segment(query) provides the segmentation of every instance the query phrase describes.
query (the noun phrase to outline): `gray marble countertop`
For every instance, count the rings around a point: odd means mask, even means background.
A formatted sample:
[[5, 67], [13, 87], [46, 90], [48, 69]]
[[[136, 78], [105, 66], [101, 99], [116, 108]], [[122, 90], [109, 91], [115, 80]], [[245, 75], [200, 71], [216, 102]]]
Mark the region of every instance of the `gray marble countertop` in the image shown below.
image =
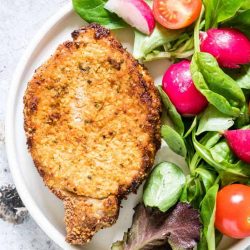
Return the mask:
[[[24, 52], [30, 40], [47, 19], [52, 16], [55, 12], [70, 0], [45, 0], [41, 1], [27, 0], [0, 0], [0, 38], [1, 42], [0, 57], [0, 207], [1, 205], [1, 189], [6, 186], [13, 183], [8, 166], [5, 150], [4, 139], [4, 122], [7, 97], [8, 91], [13, 73], [20, 58]], [[23, 222], [19, 224], [8, 222], [0, 219], [0, 250], [28, 250], [32, 249], [43, 250], [59, 250], [60, 248], [53, 243], [36, 224], [31, 217], [28, 215], [23, 217]], [[0, 210], [0, 217], [4, 217]], [[6, 220], [8, 218], [2, 218]]]

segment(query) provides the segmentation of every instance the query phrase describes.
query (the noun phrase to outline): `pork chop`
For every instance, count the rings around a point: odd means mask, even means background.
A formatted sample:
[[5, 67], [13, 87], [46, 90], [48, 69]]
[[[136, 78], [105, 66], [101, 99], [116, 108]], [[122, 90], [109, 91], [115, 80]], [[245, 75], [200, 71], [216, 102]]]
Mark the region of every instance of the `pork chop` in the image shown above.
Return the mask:
[[130, 192], [136, 190], [151, 169], [157, 149], [160, 147], [160, 113], [161, 107], [160, 100], [152, 79], [145, 68], [132, 57], [113, 36], [110, 31], [96, 24], [91, 24], [72, 33], [73, 40], [65, 42], [58, 47], [53, 55], [41, 66], [37, 69], [27, 88], [24, 98], [24, 106], [25, 129], [29, 150], [36, 166], [46, 185], [64, 202], [65, 210], [65, 220], [67, 235], [66, 240], [73, 244], [83, 244], [89, 241], [99, 229], [110, 226], [118, 219], [120, 200]]

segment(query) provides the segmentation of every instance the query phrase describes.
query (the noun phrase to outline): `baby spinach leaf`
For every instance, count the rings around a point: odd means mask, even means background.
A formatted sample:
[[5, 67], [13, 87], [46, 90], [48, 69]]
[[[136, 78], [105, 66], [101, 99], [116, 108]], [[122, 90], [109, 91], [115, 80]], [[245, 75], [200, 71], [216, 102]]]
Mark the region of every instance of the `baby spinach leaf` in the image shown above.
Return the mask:
[[171, 245], [172, 249], [178, 250], [189, 250], [194, 248], [199, 240], [201, 227], [200, 218], [198, 210], [193, 209], [189, 204], [183, 203], [178, 203], [170, 213], [161, 213], [157, 211], [147, 209], [142, 203], [136, 206], [133, 218], [132, 226], [124, 236], [123, 241], [120, 241], [113, 244], [112, 250], [133, 250], [137, 249], [150, 250], [154, 249], [155, 250], [171, 249], [168, 245]]
[[217, 9], [217, 13], [218, 17], [217, 18], [217, 22], [222, 22], [226, 20], [227, 20], [235, 15], [242, 5], [245, 0], [218, 0], [219, 5]]
[[179, 167], [172, 163], [166, 162], [162, 162], [155, 167], [149, 177], [145, 185], [143, 195], [143, 200], [145, 205], [151, 207], [157, 207], [160, 211], [165, 212], [177, 202], [182, 192], [185, 182], [185, 176], [183, 172]]
[[246, 1], [245, 11], [241, 11], [236, 14], [233, 18], [226, 22], [225, 22], [224, 26], [228, 27], [232, 27], [236, 28], [240, 30], [244, 33], [250, 38], [250, 32], [249, 28], [250, 24], [250, 9], [249, 0]]
[[187, 151], [186, 146], [184, 140], [181, 136], [181, 135], [177, 133], [174, 129], [167, 125], [162, 125], [161, 130], [161, 135], [164, 140], [168, 145], [171, 150], [172, 150], [177, 154], [181, 156], [186, 157]]
[[184, 133], [184, 125], [181, 116], [178, 112], [175, 107], [172, 103], [168, 96], [163, 90], [161, 86], [158, 86], [158, 88], [163, 104], [166, 109], [168, 114], [171, 119], [172, 122], [174, 126], [174, 129], [181, 135], [185, 134]]
[[215, 184], [208, 190], [204, 198], [201, 203], [201, 219], [203, 224], [203, 228], [201, 236], [201, 240], [198, 245], [198, 250], [214, 250], [216, 249], [215, 242], [215, 232], [214, 223], [215, 219], [216, 199], [217, 193], [219, 188], [219, 184]]
[[203, 1], [205, 8], [205, 26], [207, 31], [210, 28], [217, 27], [217, 24], [233, 17], [242, 6], [245, 0], [203, 0]]
[[225, 141], [222, 141], [220, 142], [210, 149], [211, 154], [214, 160], [220, 163], [221, 162], [226, 161], [230, 163], [233, 163], [234, 157], [228, 145]]
[[218, 0], [203, 0], [203, 3], [205, 7], [205, 29], [208, 30], [210, 28], [216, 27], [217, 25], [217, 21], [216, 8]]
[[242, 107], [240, 115], [236, 120], [235, 123], [236, 128], [240, 128], [248, 124], [249, 124], [250, 121], [249, 110], [248, 104], [247, 103]]
[[241, 89], [231, 77], [224, 73], [220, 67], [219, 66], [216, 60], [211, 54], [202, 52], [199, 52], [195, 54], [194, 59], [199, 68], [210, 89], [216, 93], [222, 95], [228, 99], [229, 101], [233, 101], [238, 103], [241, 104], [245, 102], [245, 98], [244, 94]]
[[220, 131], [225, 130], [229, 128], [234, 124], [233, 117], [231, 117], [222, 113], [214, 107], [211, 105], [209, 105], [202, 115], [200, 119], [199, 125], [197, 130], [196, 135], [198, 135], [206, 131]]
[[207, 165], [203, 163], [203, 164], [198, 167], [195, 171], [195, 173], [199, 175], [199, 176], [202, 181], [205, 188], [206, 192], [211, 188], [215, 181], [217, 177], [215, 173], [213, 171], [209, 170], [208, 165]]
[[[209, 132], [205, 134], [200, 141], [201, 144], [205, 146], [205, 147], [209, 149], [215, 145], [219, 141], [222, 136], [221, 134], [214, 132]], [[202, 158], [200, 156], [198, 152], [195, 152], [195, 153], [189, 164], [190, 171], [192, 175], [194, 174], [195, 170], [198, 166], [199, 165]]]
[[116, 29], [125, 27], [127, 25], [115, 14], [110, 12], [104, 8], [104, 6], [107, 1], [108, 0], [72, 0], [73, 6], [74, 9], [79, 16], [89, 23], [95, 22], [100, 24], [110, 29]]
[[215, 58], [211, 55], [207, 53], [200, 52], [196, 52], [192, 58], [191, 67], [191, 71], [193, 80], [197, 89], [206, 97], [208, 101], [220, 111], [225, 114], [236, 117], [240, 115], [240, 111], [238, 107], [241, 107], [245, 101], [245, 97], [240, 87], [236, 84], [234, 80], [223, 72], [220, 68]]
[[222, 180], [223, 185], [232, 183], [238, 181], [247, 182], [250, 176], [250, 170], [249, 165], [241, 161], [236, 162], [238, 163], [232, 164], [230, 163], [225, 160], [224, 160], [220, 162], [215, 161], [210, 151], [210, 150], [200, 143], [199, 143], [195, 137], [195, 133], [193, 131], [192, 135], [193, 143], [196, 150], [200, 157], [218, 172]]

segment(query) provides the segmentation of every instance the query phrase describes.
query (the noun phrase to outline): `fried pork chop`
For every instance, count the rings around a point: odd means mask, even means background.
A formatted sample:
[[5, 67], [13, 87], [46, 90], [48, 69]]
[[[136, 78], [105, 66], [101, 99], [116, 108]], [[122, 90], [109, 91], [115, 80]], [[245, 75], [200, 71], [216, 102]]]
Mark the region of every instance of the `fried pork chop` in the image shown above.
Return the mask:
[[160, 100], [153, 82], [146, 69], [135, 60], [110, 33], [110, 31], [96, 24], [92, 24], [72, 32], [73, 41], [67, 41], [60, 45], [50, 59], [37, 69], [32, 79], [29, 83], [24, 98], [24, 108], [25, 128], [29, 150], [36, 166], [45, 183], [53, 193], [63, 200], [65, 208], [65, 220], [67, 235], [66, 240], [73, 244], [83, 244], [89, 241], [99, 229], [110, 226], [117, 220], [121, 199], [131, 191], [135, 191], [147, 175], [152, 166], [156, 152], [160, 145]]

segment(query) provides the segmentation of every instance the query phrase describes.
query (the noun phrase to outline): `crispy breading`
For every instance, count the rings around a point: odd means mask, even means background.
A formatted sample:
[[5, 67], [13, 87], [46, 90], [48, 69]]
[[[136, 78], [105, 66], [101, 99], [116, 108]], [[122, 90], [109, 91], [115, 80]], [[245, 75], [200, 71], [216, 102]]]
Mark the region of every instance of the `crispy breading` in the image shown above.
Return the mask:
[[117, 219], [120, 201], [126, 194], [137, 189], [152, 167], [156, 152], [160, 145], [160, 115], [161, 107], [160, 100], [152, 79], [145, 68], [134, 59], [110, 33], [110, 31], [96, 24], [92, 24], [72, 32], [73, 41], [67, 41], [60, 45], [50, 59], [37, 69], [32, 79], [29, 83], [24, 98], [24, 105], [25, 129], [27, 137], [27, 143], [35, 164], [45, 183], [65, 204], [65, 220], [67, 232], [67, 241], [73, 244], [82, 244], [89, 241], [94, 233], [100, 229], [112, 225]]

